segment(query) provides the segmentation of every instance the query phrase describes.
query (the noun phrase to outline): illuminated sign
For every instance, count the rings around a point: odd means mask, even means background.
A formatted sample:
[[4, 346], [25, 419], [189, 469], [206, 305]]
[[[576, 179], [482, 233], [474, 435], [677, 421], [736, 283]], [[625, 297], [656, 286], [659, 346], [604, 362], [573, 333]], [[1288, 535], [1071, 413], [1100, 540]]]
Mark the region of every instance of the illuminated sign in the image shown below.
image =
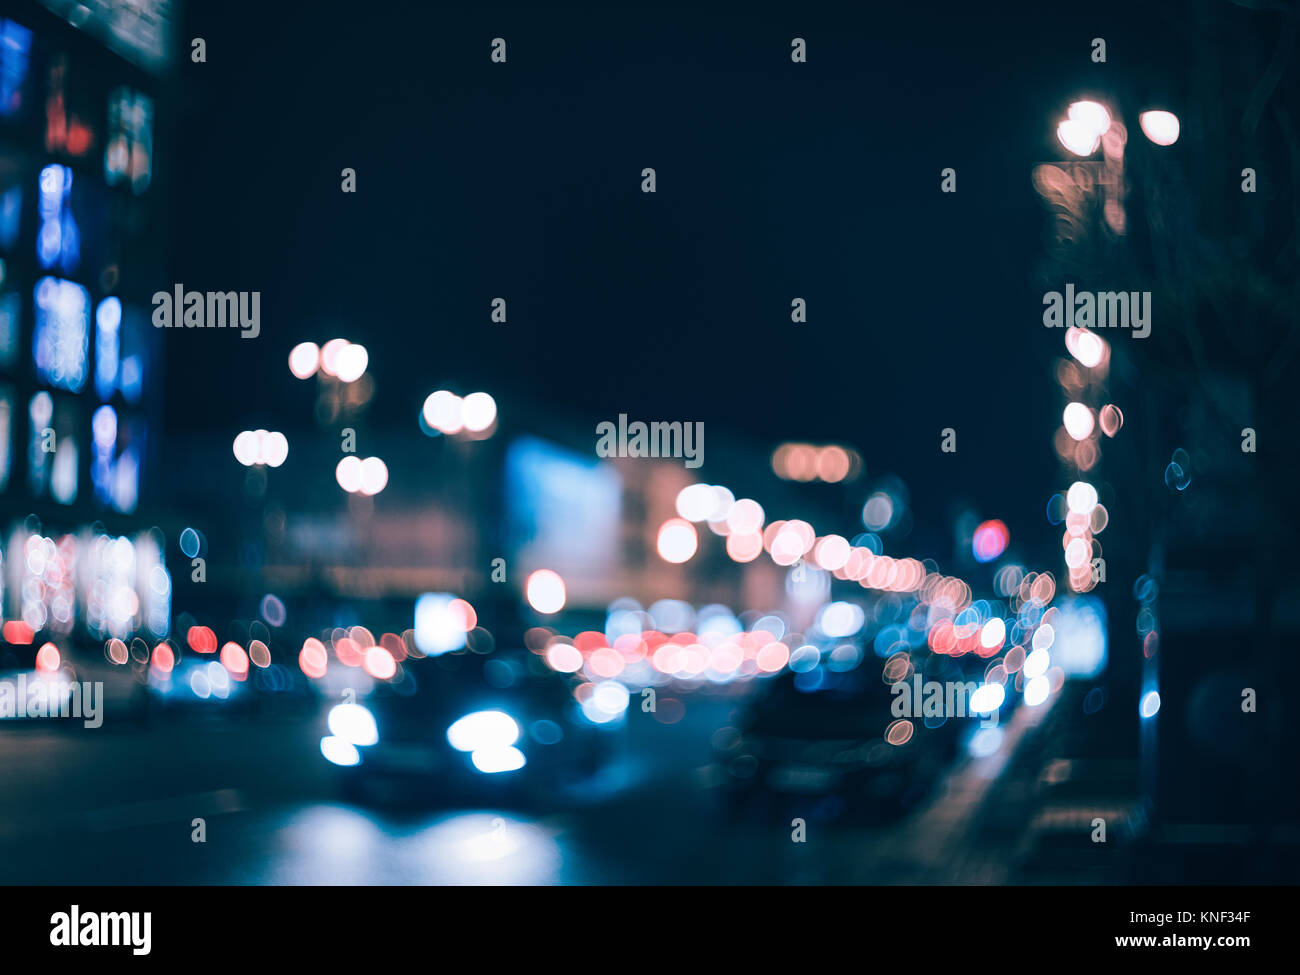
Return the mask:
[[43, 0], [44, 5], [74, 26], [84, 31], [130, 61], [150, 71], [159, 72], [167, 67], [171, 58], [173, 24], [176, 17], [176, 5], [170, 0]]

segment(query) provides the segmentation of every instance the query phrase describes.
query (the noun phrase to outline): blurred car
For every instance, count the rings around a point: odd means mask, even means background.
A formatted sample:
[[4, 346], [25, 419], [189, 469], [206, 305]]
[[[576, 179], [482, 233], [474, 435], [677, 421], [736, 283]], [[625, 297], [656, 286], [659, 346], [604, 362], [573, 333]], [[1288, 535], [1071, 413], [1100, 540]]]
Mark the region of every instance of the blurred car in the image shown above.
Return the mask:
[[328, 733], [321, 741], [322, 757], [336, 766], [346, 795], [359, 800], [424, 797], [442, 799], [520, 798], [552, 793], [588, 780], [602, 769], [609, 750], [609, 734], [585, 716], [572, 695], [573, 680], [548, 668], [536, 655], [525, 651], [499, 650], [487, 655], [463, 652], [403, 661], [399, 682], [377, 682], [367, 696], [335, 705], [328, 713]]
[[79, 685], [69, 669], [53, 671], [38, 669], [29, 670], [0, 670], [0, 720], [31, 721], [63, 719], [72, 719], [80, 723], [83, 717], [88, 721], [97, 720], [102, 723], [102, 697], [85, 697], [88, 688]]
[[117, 670], [124, 674], [135, 674], [144, 691], [144, 716], [190, 713], [217, 715], [257, 715], [301, 718], [314, 714], [319, 704], [319, 694], [299, 668], [273, 659], [274, 654], [284, 655], [283, 645], [277, 643], [274, 651], [263, 642], [260, 651], [250, 653], [243, 648], [247, 642], [228, 642], [218, 653], [215, 634], [208, 630], [210, 649], [203, 653], [193, 645], [198, 636], [183, 644], [176, 639], [156, 644], [148, 657], [128, 658], [124, 647]]
[[891, 724], [899, 720], [891, 711], [892, 695], [873, 667], [838, 673], [820, 668], [812, 673], [785, 672], [764, 681], [755, 698], [742, 707], [735, 725], [715, 733], [713, 747], [727, 814], [734, 816], [782, 814], [792, 810], [828, 819], [889, 820], [912, 808], [925, 798], [957, 755], [959, 740], [957, 722], [951, 719], [936, 727], [928, 727], [923, 719], [911, 720], [911, 737], [894, 745], [883, 737]]
[[138, 719], [144, 705], [144, 689], [126, 673], [106, 663], [101, 654], [97, 657], [84, 639], [69, 639], [60, 646], [50, 641], [35, 641], [30, 645], [6, 646], [0, 657], [0, 685], [4, 685], [4, 699], [0, 701], [0, 718], [25, 716], [22, 700], [34, 695], [47, 701], [47, 715], [67, 716], [70, 705], [76, 710], [93, 709], [96, 728], [103, 723]]
[[150, 664], [146, 673], [147, 713], [160, 714], [182, 710], [226, 711], [245, 712], [252, 709], [253, 697], [246, 681], [239, 681], [218, 661], [209, 656], [192, 655], [184, 657], [165, 669]]

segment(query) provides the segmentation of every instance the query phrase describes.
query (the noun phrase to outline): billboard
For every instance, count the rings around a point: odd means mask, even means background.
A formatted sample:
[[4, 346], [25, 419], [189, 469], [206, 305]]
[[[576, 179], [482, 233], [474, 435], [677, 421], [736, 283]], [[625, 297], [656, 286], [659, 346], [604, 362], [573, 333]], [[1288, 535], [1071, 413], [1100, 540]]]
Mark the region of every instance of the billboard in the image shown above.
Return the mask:
[[172, 49], [172, 35], [177, 13], [177, 5], [171, 0], [42, 0], [46, 7], [130, 61], [151, 72], [160, 72], [170, 64]]
[[506, 491], [507, 543], [514, 554], [515, 578], [539, 568], [553, 569], [565, 579], [572, 596], [581, 596], [584, 582], [597, 583], [618, 567], [622, 509], [622, 481], [612, 466], [533, 437], [522, 437], [512, 443], [506, 455]]

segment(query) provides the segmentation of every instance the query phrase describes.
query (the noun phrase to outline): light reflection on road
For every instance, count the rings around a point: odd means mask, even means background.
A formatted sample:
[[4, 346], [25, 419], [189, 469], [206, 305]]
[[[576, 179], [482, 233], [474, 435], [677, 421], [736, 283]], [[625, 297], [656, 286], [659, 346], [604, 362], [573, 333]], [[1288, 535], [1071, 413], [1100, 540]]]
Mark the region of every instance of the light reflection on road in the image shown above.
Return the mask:
[[354, 807], [323, 804], [297, 808], [275, 830], [276, 842], [252, 874], [233, 878], [232, 882], [307, 885], [368, 884], [537, 885], [559, 883], [562, 859], [553, 829], [517, 815], [490, 810], [450, 813], [421, 824], [403, 824]]

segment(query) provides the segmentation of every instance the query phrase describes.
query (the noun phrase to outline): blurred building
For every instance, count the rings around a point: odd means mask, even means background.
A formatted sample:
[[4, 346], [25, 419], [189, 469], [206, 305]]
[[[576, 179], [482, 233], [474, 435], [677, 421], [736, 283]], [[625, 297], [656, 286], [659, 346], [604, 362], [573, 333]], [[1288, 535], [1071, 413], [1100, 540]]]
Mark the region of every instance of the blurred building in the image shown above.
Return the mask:
[[[289, 446], [283, 466], [238, 463], [230, 442], [201, 438], [168, 444], [169, 460], [182, 469], [214, 468], [212, 476], [175, 484], [173, 507], [205, 513], [196, 528], [227, 543], [209, 551], [207, 583], [193, 587], [176, 571], [178, 607], [247, 618], [256, 615], [260, 599], [269, 592], [289, 607], [289, 630], [304, 636], [332, 626], [360, 625], [398, 631], [411, 626], [415, 603], [424, 593], [446, 593], [467, 599], [478, 609], [481, 623], [504, 637], [534, 623], [603, 629], [608, 607], [623, 598], [648, 606], [660, 600], [777, 610], [787, 600], [786, 571], [766, 558], [732, 559], [723, 536], [701, 521], [694, 526], [696, 548], [679, 564], [664, 558], [659, 538], [662, 525], [678, 518], [677, 499], [683, 488], [696, 483], [727, 483], [786, 517], [805, 518], [825, 531], [852, 528], [839, 510], [845, 489], [857, 498], [851, 518], [860, 518], [861, 486], [799, 484], [773, 474], [772, 445], [710, 429], [707, 464], [696, 471], [675, 458], [600, 458], [595, 423], [515, 395], [500, 395], [499, 414], [480, 434], [442, 434], [413, 417], [405, 428], [381, 428], [366, 417], [365, 395], [345, 394], [340, 386], [384, 383], [382, 372], [347, 384], [323, 374], [307, 377], [299, 405], [280, 411], [276, 421]], [[551, 570], [565, 581], [564, 611], [556, 615], [537, 613], [525, 597], [527, 579], [537, 570]], [[383, 472], [376, 481], [361, 472], [363, 463]], [[292, 403], [299, 380], [285, 372]], [[306, 394], [314, 385], [317, 401], [313, 409]], [[352, 433], [356, 452], [342, 448]]]
[[1, 605], [7, 652], [50, 638], [64, 646], [75, 638], [168, 633], [171, 592], [160, 534], [150, 530], [159, 437], [162, 360], [158, 333], [150, 325], [150, 296], [167, 282], [167, 177], [157, 161], [167, 114], [166, 75], [171, 54], [173, 5], [167, 2], [57, 2], [8, 5], [0, 21], [0, 530], [4, 538]]
[[1287, 435], [1294, 424], [1294, 388], [1300, 377], [1300, 323], [1295, 314], [1297, 186], [1282, 178], [1248, 189], [1248, 173], [1296, 173], [1300, 157], [1293, 121], [1300, 108], [1300, 87], [1274, 77], [1278, 59], [1295, 53], [1293, 35], [1275, 41], [1266, 12], [1240, 18], [1232, 7], [1198, 4], [1192, 7], [1182, 69], [1162, 85], [1186, 93], [1185, 129], [1197, 134], [1166, 155], [1151, 153], [1141, 174], [1143, 223], [1150, 229], [1150, 269], [1167, 293], [1168, 335], [1146, 380], [1142, 405], [1152, 418], [1146, 443], [1150, 547], [1144, 586], [1133, 594], [1138, 607], [1135, 625], [1145, 661], [1143, 695], [1144, 741], [1155, 756], [1147, 777], [1154, 806], [1153, 858], [1165, 878], [1174, 878], [1191, 858], [1210, 865], [1217, 877], [1288, 882], [1300, 866], [1300, 788], [1294, 775], [1278, 774], [1293, 763], [1292, 741], [1300, 716], [1290, 689], [1296, 676], [1295, 657], [1287, 651], [1300, 633], [1300, 575], [1297, 571], [1293, 448]]
[[[1064, 525], [1065, 563], [1075, 534], [1086, 546], [1073, 563], [1072, 587], [1098, 595], [1107, 609], [1110, 654], [1071, 740], [1059, 744], [1047, 766], [1094, 810], [1101, 795], [1142, 841], [1135, 876], [1143, 880], [1288, 878], [1295, 869], [1300, 809], [1294, 778], [1276, 774], [1287, 762], [1298, 715], [1288, 694], [1293, 658], [1278, 649], [1293, 643], [1300, 616], [1289, 452], [1255, 445], [1263, 430], [1289, 430], [1297, 368], [1293, 257], [1277, 261], [1294, 237], [1294, 187], [1275, 182], [1257, 192], [1246, 173], [1295, 171], [1300, 149], [1285, 119], [1294, 113], [1296, 89], [1269, 83], [1273, 45], [1260, 43], [1262, 23], [1215, 4], [1193, 4], [1187, 43], [1126, 72], [1103, 97], [1111, 112], [1110, 128], [1081, 160], [1036, 167], [1035, 184], [1051, 215], [1053, 231], [1041, 269], [1045, 289], [1070, 282], [1081, 290], [1143, 289], [1152, 293], [1151, 335], [1138, 342], [1112, 328], [1104, 336], [1063, 329], [1068, 353], [1053, 363], [1066, 412], [1056, 442], [1064, 482], [1089, 481], [1106, 513], [1081, 533]], [[1143, 109], [1177, 107], [1183, 133], [1149, 131]]]

